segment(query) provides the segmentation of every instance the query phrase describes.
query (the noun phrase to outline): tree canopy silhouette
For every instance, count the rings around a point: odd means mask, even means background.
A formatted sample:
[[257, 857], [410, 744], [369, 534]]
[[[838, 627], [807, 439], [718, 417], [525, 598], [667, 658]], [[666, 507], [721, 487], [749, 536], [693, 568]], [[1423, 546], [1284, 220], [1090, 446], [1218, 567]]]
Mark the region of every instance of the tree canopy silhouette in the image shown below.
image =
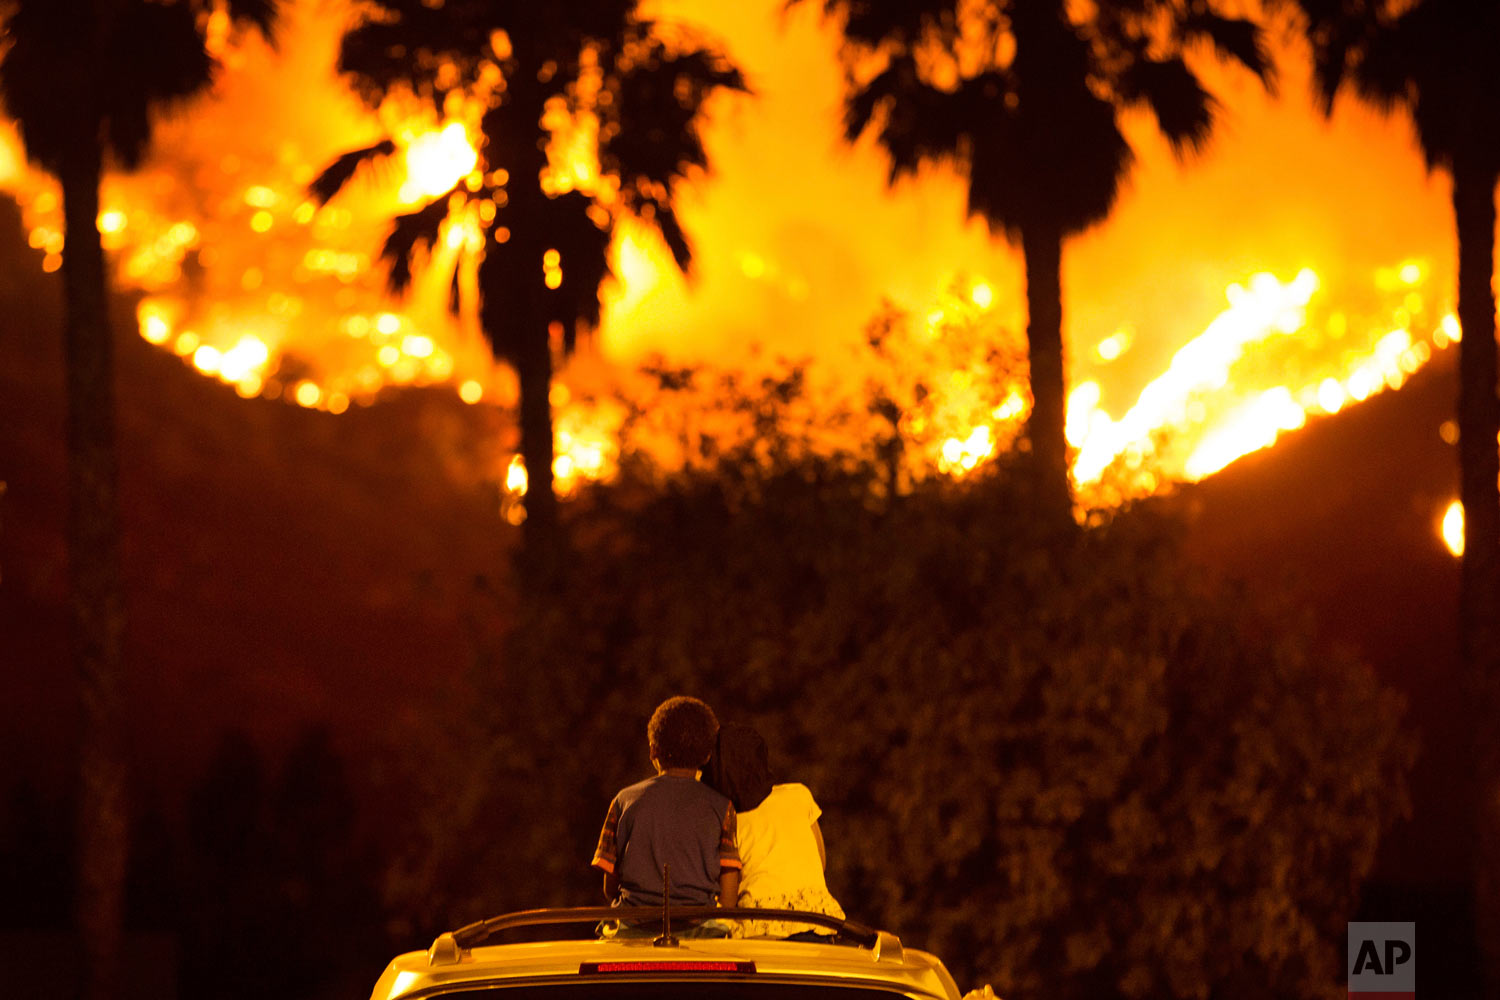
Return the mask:
[[[636, 0], [572, 0], [554, 3], [399, 0], [375, 0], [366, 19], [344, 37], [339, 65], [367, 101], [376, 105], [394, 93], [409, 91], [442, 107], [446, 99], [489, 81], [493, 89], [478, 123], [481, 164], [471, 179], [396, 220], [383, 251], [398, 291], [410, 282], [413, 256], [433, 246], [449, 213], [473, 202], [487, 234], [478, 267], [480, 322], [496, 356], [512, 365], [519, 376], [521, 445], [528, 481], [526, 526], [528, 547], [552, 545], [557, 517], [552, 470], [554, 450], [550, 397], [554, 346], [570, 353], [579, 329], [598, 325], [601, 285], [610, 274], [608, 252], [615, 225], [626, 216], [646, 221], [660, 233], [679, 269], [691, 266], [691, 246], [674, 209], [679, 186], [709, 165], [700, 130], [704, 103], [718, 91], [747, 89], [740, 72], [724, 55], [680, 26], [668, 26], [641, 15]], [[570, 124], [586, 117], [596, 123], [598, 183], [586, 192], [555, 176], [548, 154], [558, 110]], [[394, 145], [384, 142], [339, 158], [313, 185], [314, 193], [325, 200], [342, 187], [364, 162], [393, 153]]]
[[[100, 180], [107, 163], [128, 169], [138, 165], [150, 143], [153, 113], [204, 90], [212, 81], [216, 64], [205, 46], [204, 30], [214, 4], [208, 0], [16, 0], [0, 6], [5, 34], [0, 65], [0, 100], [17, 123], [29, 157], [61, 182], [66, 241], [63, 254], [65, 392], [67, 397], [68, 533], [71, 629], [83, 708], [77, 913], [86, 961], [86, 999], [97, 1000], [117, 993], [126, 844], [125, 789], [120, 708], [123, 615], [120, 570], [113, 385], [113, 345], [108, 313], [109, 284], [97, 225]], [[278, 0], [227, 0], [226, 9], [233, 20], [271, 37]]]
[[[1316, 90], [1326, 113], [1331, 113], [1337, 95], [1345, 90], [1387, 112], [1402, 110], [1409, 113], [1429, 169], [1445, 171], [1452, 179], [1452, 202], [1458, 246], [1458, 313], [1462, 334], [1459, 350], [1459, 476], [1465, 535], [1460, 588], [1460, 641], [1466, 671], [1484, 708], [1476, 717], [1489, 720], [1500, 706], [1500, 475], [1500, 400], [1498, 396], [1494, 276], [1495, 190], [1500, 171], [1500, 73], [1493, 56], [1500, 48], [1500, 7], [1493, 3], [1460, 4], [1425, 0], [1296, 0], [1314, 53]], [[1479, 786], [1475, 900], [1486, 997], [1500, 996], [1500, 744], [1488, 724], [1475, 736]]]
[[1118, 121], [1126, 109], [1146, 108], [1178, 154], [1203, 147], [1214, 125], [1216, 104], [1184, 57], [1189, 49], [1202, 42], [1270, 84], [1271, 69], [1256, 22], [1221, 14], [1216, 1], [1140, 0], [1073, 5], [1060, 0], [1005, 0], [976, 4], [960, 0], [819, 0], [825, 16], [836, 19], [843, 33], [847, 75], [845, 133], [850, 142], [871, 131], [890, 158], [890, 182], [935, 162], [956, 165], [968, 183], [968, 211], [1020, 244], [1025, 261], [1032, 410], [1027, 424], [1038, 495], [1049, 514], [1058, 519], [1071, 513], [1065, 418], [1066, 393], [1062, 325], [1061, 257], [1063, 242], [1108, 216], [1134, 157]]

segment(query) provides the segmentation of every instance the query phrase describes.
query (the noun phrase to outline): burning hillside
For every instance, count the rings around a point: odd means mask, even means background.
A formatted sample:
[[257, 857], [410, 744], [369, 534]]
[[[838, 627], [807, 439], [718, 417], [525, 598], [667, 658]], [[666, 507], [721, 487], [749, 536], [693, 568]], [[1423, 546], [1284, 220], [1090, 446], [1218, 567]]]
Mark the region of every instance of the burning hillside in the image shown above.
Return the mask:
[[[565, 495], [583, 480], [611, 475], [631, 392], [633, 361], [656, 352], [685, 365], [711, 358], [713, 370], [770, 373], [786, 355], [804, 365], [828, 411], [803, 414], [808, 426], [827, 424], [830, 412], [869, 412], [851, 393], [892, 400], [913, 453], [913, 474], [963, 474], [1012, 442], [1028, 411], [1014, 257], [961, 220], [955, 178], [933, 175], [886, 198], [865, 182], [880, 170], [869, 149], [831, 156], [836, 129], [818, 129], [814, 116], [836, 111], [838, 74], [826, 33], [806, 18], [777, 27], [769, 10], [723, 12], [701, 3], [671, 8], [728, 36], [759, 96], [719, 105], [713, 152], [718, 172], [686, 214], [703, 262], [695, 285], [676, 278], [664, 246], [628, 227], [611, 251], [614, 274], [596, 350], [558, 379], [558, 489]], [[279, 53], [215, 27], [212, 43], [229, 68], [209, 100], [162, 124], [155, 157], [141, 173], [109, 178], [98, 223], [122, 284], [139, 292], [140, 336], [240, 392], [337, 414], [403, 385], [448, 384], [469, 404], [513, 405], [514, 379], [490, 359], [471, 301], [451, 316], [449, 273], [471, 276], [487, 220], [454, 214], [406, 300], [390, 301], [377, 253], [386, 220], [481, 172], [471, 109], [455, 102], [441, 117], [416, 101], [391, 100], [372, 116], [333, 78], [332, 65], [349, 10], [337, 3], [296, 4]], [[1282, 233], [1254, 264], [1243, 250], [1189, 269], [1158, 259], [1152, 289], [1142, 291], [1139, 257], [1164, 237], [1142, 236], [1128, 264], [1096, 261], [1123, 239], [1117, 226], [1079, 241], [1069, 273], [1072, 376], [1067, 428], [1083, 503], [1103, 507], [1208, 475], [1312, 418], [1396, 387], [1460, 335], [1447, 304], [1451, 265], [1431, 251], [1441, 224], [1386, 233], [1355, 256], [1321, 233], [1289, 253]], [[59, 267], [63, 240], [56, 187], [24, 166], [14, 132], [0, 132], [0, 180], [19, 202], [43, 271]], [[392, 136], [396, 154], [326, 206], [308, 197], [307, 183], [341, 151]], [[1160, 190], [1167, 170], [1146, 143], [1144, 179], [1120, 210], [1126, 224], [1145, 210], [1156, 230], [1192, 224], [1192, 205], [1169, 209]], [[1241, 133], [1231, 142], [1305, 112], [1255, 102], [1242, 87]], [[587, 143], [559, 140], [552, 154], [566, 185], [590, 183]], [[1272, 156], [1243, 167], [1206, 166], [1243, 204], [1249, 178], [1275, 174]], [[506, 516], [519, 519], [525, 472], [514, 462], [491, 473], [507, 489]], [[801, 170], [786, 191], [761, 182], [770, 149]], [[1278, 220], [1272, 211], [1239, 224], [1237, 243], [1251, 244]], [[1399, 141], [1364, 119], [1339, 127], [1375, 144]], [[840, 198], [819, 199], [835, 177], [849, 190]], [[1208, 309], [1204, 297], [1221, 287], [1228, 300]], [[1398, 184], [1404, 161], [1383, 174]], [[858, 440], [870, 427], [844, 426]]]

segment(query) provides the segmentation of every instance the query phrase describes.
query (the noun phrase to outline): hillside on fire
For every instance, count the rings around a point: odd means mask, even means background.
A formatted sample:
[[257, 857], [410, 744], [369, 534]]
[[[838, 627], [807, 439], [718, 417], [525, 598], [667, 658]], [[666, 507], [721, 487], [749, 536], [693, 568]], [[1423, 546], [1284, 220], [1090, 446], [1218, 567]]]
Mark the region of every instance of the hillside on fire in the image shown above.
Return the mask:
[[[1413, 967], [1412, 926], [1421, 922], [1423, 995], [1500, 1000], [1500, 364], [1493, 279], [1500, 150], [1500, 11], [1424, 0], [1097, 0], [746, 0], [0, 0], [0, 677], [0, 956], [8, 987], [35, 1000], [335, 1000], [444, 1000], [496, 989], [631, 996], [681, 975], [706, 999], [802, 992], [865, 996], [878, 982], [836, 983], [856, 955], [911, 981], [918, 1000], [1328, 1000]], [[598, 904], [609, 910], [530, 914], [516, 951], [489, 916]], [[825, 936], [802, 934], [779, 907], [817, 908]], [[678, 949], [682, 963], [581, 962]]]

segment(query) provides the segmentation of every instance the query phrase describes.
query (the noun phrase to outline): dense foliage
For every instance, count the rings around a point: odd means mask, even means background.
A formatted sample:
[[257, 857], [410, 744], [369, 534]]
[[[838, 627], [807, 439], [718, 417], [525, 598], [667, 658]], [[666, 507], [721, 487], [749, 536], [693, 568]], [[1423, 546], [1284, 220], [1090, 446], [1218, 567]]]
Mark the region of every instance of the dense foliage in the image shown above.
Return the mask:
[[1338, 941], [1381, 834], [1399, 809], [1411, 749], [1398, 727], [1399, 705], [1361, 665], [1324, 653], [1298, 616], [1203, 584], [1177, 550], [1173, 516], [1156, 505], [1130, 510], [1063, 542], [1036, 527], [1035, 501], [1009, 461], [964, 484], [930, 479], [893, 498], [881, 493], [878, 464], [793, 457], [794, 449], [750, 447], [721, 455], [717, 468], [643, 486], [626, 481], [581, 499], [571, 568], [544, 590], [524, 595], [514, 628], [481, 660], [472, 688], [444, 719], [447, 742], [427, 761], [431, 795], [417, 852], [391, 884], [401, 908], [432, 927], [521, 906], [591, 902], [599, 891], [586, 863], [611, 793], [647, 773], [644, 721], [660, 698], [684, 691], [708, 698], [724, 720], [749, 720], [765, 731], [782, 775], [809, 783], [824, 808], [832, 890], [857, 918], [892, 926], [943, 956], [965, 986], [988, 981], [1005, 997], [1320, 995], [1338, 981]]

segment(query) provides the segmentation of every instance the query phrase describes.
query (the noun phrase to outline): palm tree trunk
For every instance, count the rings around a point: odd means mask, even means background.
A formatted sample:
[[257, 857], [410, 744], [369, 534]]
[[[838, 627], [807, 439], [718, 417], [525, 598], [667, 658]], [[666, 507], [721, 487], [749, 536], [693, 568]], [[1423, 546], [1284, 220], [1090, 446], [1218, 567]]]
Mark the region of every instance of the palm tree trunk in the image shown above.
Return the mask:
[[525, 545], [530, 554], [540, 556], [550, 552], [556, 542], [558, 513], [553, 474], [554, 450], [554, 431], [550, 403], [552, 368], [550, 335], [545, 322], [534, 318], [538, 310], [532, 310], [533, 316], [527, 323], [534, 328], [524, 336], [516, 359], [520, 398], [521, 449], [527, 474], [526, 519], [523, 526]]
[[1034, 405], [1027, 424], [1034, 474], [1034, 487], [1040, 510], [1048, 521], [1071, 523], [1072, 509], [1065, 432], [1065, 390], [1062, 336], [1061, 237], [1057, 231], [1043, 226], [1030, 226], [1023, 229], [1021, 242], [1025, 261], [1030, 379]]
[[1465, 539], [1460, 592], [1460, 643], [1466, 675], [1475, 690], [1477, 797], [1475, 873], [1476, 930], [1486, 997], [1500, 998], [1500, 744], [1495, 727], [1500, 679], [1500, 504], [1500, 453], [1496, 447], [1500, 428], [1500, 398], [1497, 394], [1496, 304], [1493, 289], [1496, 173], [1457, 164], [1454, 171], [1453, 200], [1459, 247], [1458, 314], [1462, 331], [1459, 356], [1460, 493], [1465, 515]]
[[59, 174], [63, 189], [66, 235], [62, 272], [65, 292], [65, 344], [69, 505], [68, 519], [73, 652], [82, 702], [76, 918], [84, 955], [84, 1000], [109, 1000], [119, 994], [127, 827], [122, 701], [123, 620], [113, 382], [113, 341], [109, 322], [104, 261], [97, 225], [101, 154], [98, 137], [84, 132]]
[[[523, 541], [534, 571], [550, 563], [558, 544], [558, 512], [553, 473], [555, 446], [550, 399], [553, 370], [551, 340], [543, 280], [543, 257], [550, 244], [546, 226], [548, 197], [540, 185], [540, 175], [548, 163], [546, 149], [549, 133], [540, 126], [549, 92], [528, 73], [520, 73], [510, 86], [507, 100], [515, 110], [514, 119], [531, 141], [505, 140], [514, 144], [512, 159], [511, 204], [516, 220], [514, 239], [522, 240], [523, 270], [531, 268], [522, 297], [525, 311], [515, 357], [520, 393], [521, 447], [528, 480]], [[513, 39], [519, 64], [532, 67], [545, 63], [545, 53], [526, 49], [526, 39]]]

